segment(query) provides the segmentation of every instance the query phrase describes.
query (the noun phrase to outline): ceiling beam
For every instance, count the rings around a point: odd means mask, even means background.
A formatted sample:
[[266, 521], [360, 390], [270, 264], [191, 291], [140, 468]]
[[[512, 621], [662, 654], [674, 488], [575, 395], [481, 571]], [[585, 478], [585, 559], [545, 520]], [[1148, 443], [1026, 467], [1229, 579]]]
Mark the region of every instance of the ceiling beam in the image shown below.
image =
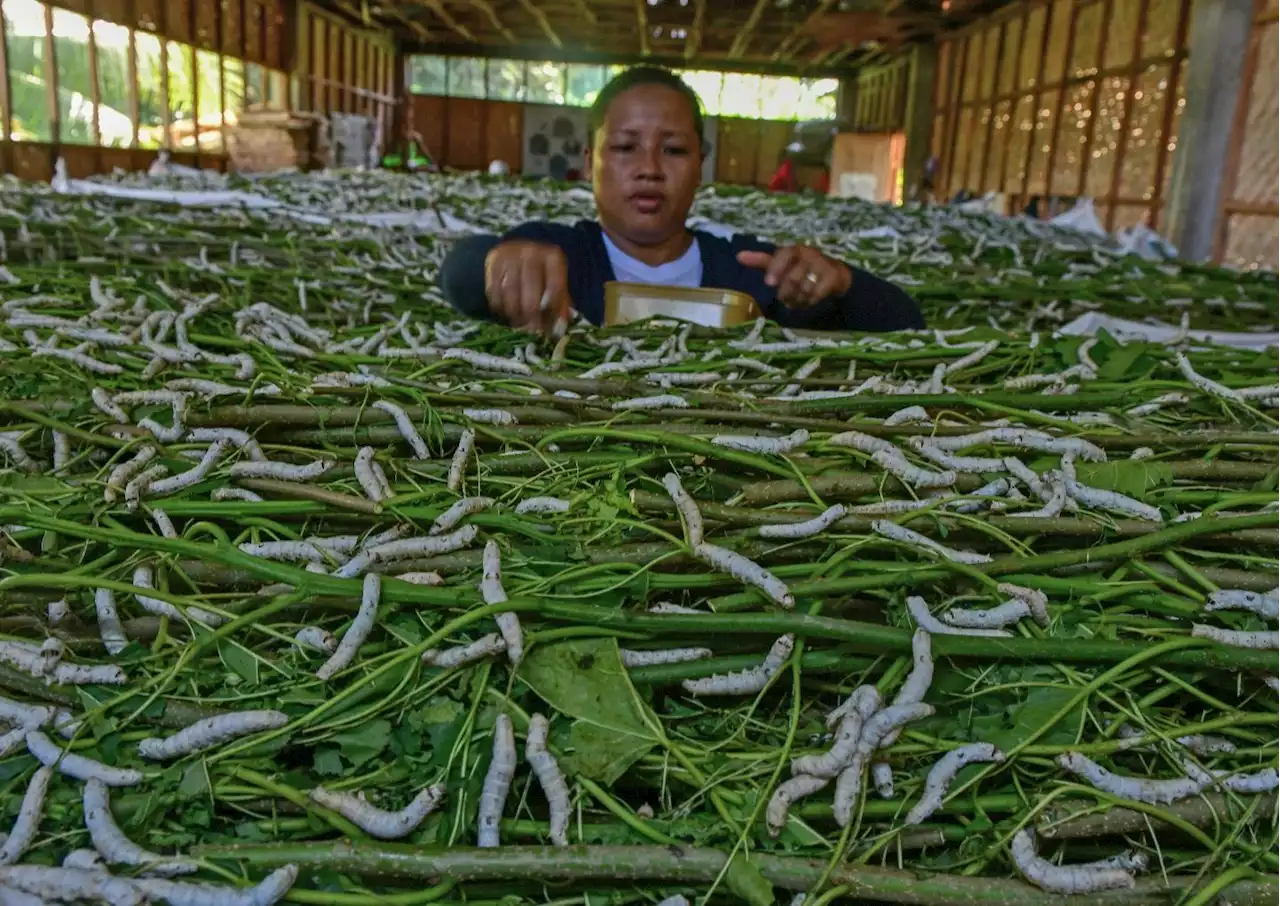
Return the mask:
[[531, 0], [519, 0], [521, 7], [534, 17], [543, 33], [556, 48], [563, 47], [562, 42], [544, 12]]
[[477, 38], [467, 27], [458, 22], [444, 6], [442, 0], [416, 0], [420, 5], [428, 9], [433, 13], [451, 30], [468, 42], [476, 42]]
[[641, 57], [648, 57], [651, 51], [649, 39], [649, 27], [647, 17], [646, 4], [646, 0], [634, 0], [635, 12], [636, 17], [640, 43], [640, 53]]
[[593, 27], [598, 26], [598, 18], [595, 12], [592, 8], [588, 0], [574, 0], [574, 6], [587, 23]]
[[706, 11], [706, 0], [694, 0], [694, 18], [687, 37], [684, 52], [685, 60], [693, 60], [700, 52]]
[[811, 14], [801, 23], [795, 26], [771, 57], [774, 62], [787, 58], [793, 54], [795, 46], [813, 29], [821, 18], [835, 4], [836, 0], [820, 0], [819, 4]]
[[516, 36], [503, 23], [489, 0], [470, 0], [471, 6], [482, 13], [505, 40], [511, 43], [516, 43]]
[[739, 58], [743, 55], [750, 43], [753, 33], [762, 17], [769, 0], [756, 0], [755, 5], [731, 46], [729, 53], [730, 58]]

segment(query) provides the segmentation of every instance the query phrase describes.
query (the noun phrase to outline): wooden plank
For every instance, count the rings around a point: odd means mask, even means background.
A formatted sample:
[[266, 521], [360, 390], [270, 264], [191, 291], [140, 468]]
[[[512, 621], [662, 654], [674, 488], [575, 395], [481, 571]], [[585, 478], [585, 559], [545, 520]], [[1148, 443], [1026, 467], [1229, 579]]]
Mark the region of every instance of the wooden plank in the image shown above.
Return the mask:
[[563, 45], [561, 39], [545, 14], [533, 0], [519, 0], [521, 7], [534, 18], [543, 33], [554, 47], [559, 48]]
[[487, 119], [485, 159], [489, 161], [500, 160], [508, 164], [512, 173], [519, 173], [522, 168], [523, 158], [523, 113], [524, 105], [516, 102], [487, 101], [485, 113]]
[[194, 42], [198, 47], [208, 50], [218, 50], [217, 20], [220, 14], [221, 4], [210, 0], [193, 0], [192, 5], [195, 9], [196, 17], [194, 29]]
[[0, 140], [4, 148], [4, 157], [0, 159], [0, 173], [12, 170], [9, 160], [8, 148], [11, 138], [12, 97], [7, 56], [7, 43], [4, 39], [6, 32], [6, 24], [2, 4], [0, 4], [0, 121]]
[[748, 15], [746, 20], [738, 31], [736, 37], [731, 45], [728, 56], [732, 59], [742, 57], [750, 45], [760, 21], [766, 8], [769, 4], [769, 0], [756, 0], [755, 4]]
[[481, 169], [487, 166], [485, 158], [485, 141], [486, 123], [484, 107], [485, 101], [465, 98], [448, 98], [446, 107], [449, 126], [444, 153], [444, 159], [450, 167], [461, 169]]
[[[1260, 43], [1265, 33], [1272, 43], [1266, 55], [1271, 57], [1274, 71], [1276, 34], [1273, 25], [1268, 35], [1265, 26], [1261, 28], [1255, 23], [1246, 52], [1242, 73], [1242, 80], [1234, 114], [1230, 141], [1228, 149], [1222, 198], [1226, 200], [1217, 216], [1213, 261], [1223, 263], [1231, 217], [1227, 216], [1228, 205], [1233, 205], [1241, 192], [1238, 179], [1247, 138], [1248, 125], [1252, 112], [1254, 87], [1261, 71], [1259, 67]], [[1272, 72], [1266, 72], [1272, 87], [1267, 108], [1273, 106], [1275, 91], [1275, 78]], [[1265, 154], [1275, 155], [1274, 145], [1260, 149]], [[1275, 114], [1266, 109], [1261, 116], [1272, 116], [1274, 121]], [[1273, 124], [1270, 131], [1274, 133], [1275, 128]]]
[[83, 179], [101, 172], [101, 166], [97, 147], [66, 145], [57, 147], [56, 153], [65, 161], [69, 178]]
[[499, 17], [492, 3], [487, 0], [469, 0], [471, 6], [478, 10], [485, 16], [496, 31], [509, 43], [516, 43], [516, 37], [506, 26]]
[[13, 174], [23, 180], [47, 183], [53, 178], [53, 160], [56, 154], [51, 143], [16, 141], [10, 143], [10, 157]]
[[165, 6], [164, 11], [166, 27], [166, 32], [161, 36], [183, 43], [191, 43], [191, 34], [189, 17], [190, 7], [188, 0], [163, 0]]
[[[1110, 190], [1106, 195], [1109, 200], [1116, 199], [1120, 193], [1120, 186], [1127, 146], [1134, 103], [1133, 96], [1138, 84], [1138, 71], [1136, 62], [1130, 80], [1130, 90], [1125, 94]], [[1146, 18], [1147, 4], [1142, 2], [1139, 6], [1138, 22], [1132, 37], [1133, 47], [1129, 59], [1136, 61], [1141, 58], [1142, 37], [1146, 27]], [[1114, 232], [1118, 206], [1113, 204], [1110, 209], [1104, 225], [1108, 232]]]
[[243, 30], [243, 15], [241, 0], [218, 0], [221, 12], [222, 41], [219, 47], [224, 54], [244, 59]]
[[[1064, 50], [1061, 60], [1061, 72], [1048, 74], [1051, 79], [1055, 77], [1059, 88], [1049, 96], [1054, 98], [1049, 136], [1049, 149], [1045, 171], [1045, 189], [1047, 194], [1053, 194], [1055, 163], [1058, 154], [1059, 134], [1061, 128], [1064, 100], [1067, 90], [1065, 85], [1072, 56], [1079, 18], [1080, 8], [1073, 4], [1070, 9], [1070, 13]], [[1064, 7], [1055, 6], [1054, 20], [1058, 19], [1057, 10]], [[1068, 0], [1059, 0], [1062, 4]], [[1055, 20], [1053, 27], [1058, 27]]]
[[649, 37], [649, 28], [646, 7], [646, 0], [634, 0], [634, 6], [637, 31], [639, 39], [640, 53], [643, 58], [649, 56], [651, 51]]
[[[1169, 86], [1161, 128], [1154, 180], [1154, 197], [1158, 200], [1162, 199], [1171, 146], [1173, 144], [1175, 115], [1178, 107], [1177, 89], [1185, 66], [1185, 57], [1180, 55], [1174, 58], [1170, 75]], [[1179, 15], [1174, 38], [1174, 46], [1180, 48], [1187, 47], [1192, 5], [1192, 0], [1181, 0]], [[1224, 186], [1223, 197], [1230, 197], [1230, 189]], [[1155, 225], [1159, 226], [1158, 218]]]
[[288, 35], [287, 16], [284, 0], [267, 0], [264, 10], [264, 61], [268, 67], [281, 71], [286, 68]]
[[409, 102], [412, 112], [412, 130], [418, 134], [424, 151], [438, 163], [443, 163], [448, 112], [447, 99], [441, 96], [427, 95], [411, 95]]
[[[987, 117], [986, 131], [979, 171], [977, 192], [981, 193], [986, 190], [986, 179], [991, 151], [992, 137], [995, 127], [996, 107], [995, 100], [998, 76], [1006, 50], [1005, 44], [1006, 28], [1001, 25], [996, 32], [994, 61], [991, 71], [991, 81], [988, 89], [989, 93], [988, 102], [990, 106], [990, 112]], [[991, 48], [987, 47], [987, 53], [991, 54]]]
[[782, 151], [790, 141], [793, 130], [793, 123], [762, 120], [758, 122], [758, 134], [755, 166], [752, 184], [763, 187], [767, 186], [777, 168]]
[[[1023, 164], [1023, 178], [1015, 208], [1020, 209], [1026, 205], [1031, 175], [1031, 164], [1037, 144], [1033, 128], [1025, 153], [1025, 158]], [[1051, 24], [1048, 13], [1048, 7], [1044, 7], [1045, 15], [1043, 21], [1043, 28], [1040, 37], [1040, 49], [1034, 82], [1032, 87], [1037, 89], [1044, 83], [1044, 74], [1045, 60], [1051, 32]], [[1033, 100], [1033, 110], [1038, 102]], [[1036, 94], [1033, 89], [1032, 95]]]
[[134, 18], [138, 27], [144, 30], [154, 32], [160, 32], [163, 19], [163, 0], [133, 0], [134, 6]]
[[[1107, 82], [1106, 78], [1099, 78], [1092, 99], [1089, 118], [1086, 124], [1078, 177], [1075, 193], [1078, 197], [1086, 196], [1087, 175], [1092, 157], [1092, 151], [1102, 104], [1105, 94]], [[1113, 13], [1113, 7], [1116, 2], [1124, 2], [1124, 0], [1101, 0], [1101, 19], [1097, 37], [1094, 59], [1100, 63], [1106, 56], [1109, 31]]]

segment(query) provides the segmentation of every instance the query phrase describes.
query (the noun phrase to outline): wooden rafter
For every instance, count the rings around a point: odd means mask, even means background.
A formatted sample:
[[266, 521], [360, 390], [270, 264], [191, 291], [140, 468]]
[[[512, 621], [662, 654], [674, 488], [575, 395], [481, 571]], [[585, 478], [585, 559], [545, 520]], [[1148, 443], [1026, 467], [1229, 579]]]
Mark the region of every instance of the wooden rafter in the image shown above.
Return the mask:
[[592, 8], [588, 0], [574, 0], [574, 6], [586, 22], [593, 27], [598, 26], [598, 18], [595, 12]]
[[640, 52], [642, 57], [646, 57], [650, 55], [651, 51], [649, 37], [649, 28], [646, 7], [646, 0], [635, 0], [635, 5], [637, 24], [640, 42]]
[[489, 0], [470, 0], [470, 4], [484, 15], [503, 38], [510, 43], [516, 43], [516, 36], [502, 22]]
[[[427, 41], [431, 39], [431, 31], [424, 24], [405, 15], [398, 6], [392, 4], [388, 10], [394, 18], [412, 31], [421, 40]], [[343, 11], [363, 21], [363, 16], [349, 3], [339, 2], [335, 5]]]
[[468, 28], [457, 21], [454, 17], [445, 7], [442, 0], [418, 0], [419, 4], [430, 10], [451, 30], [468, 42], [478, 43], [476, 37]]
[[684, 55], [686, 60], [691, 60], [699, 54], [702, 38], [706, 8], [706, 0], [694, 0], [694, 18], [686, 40]]
[[563, 46], [561, 40], [545, 14], [536, 4], [533, 0], [520, 0], [520, 5], [535, 18], [546, 37], [555, 47], [559, 48]]
[[755, 5], [731, 46], [728, 56], [733, 59], [742, 57], [750, 43], [754, 32], [762, 17], [769, 0], [756, 0]]
[[794, 27], [790, 34], [785, 38], [776, 51], [772, 54], [770, 59], [775, 62], [790, 57], [794, 52], [796, 46], [827, 12], [835, 4], [836, 0], [820, 0], [819, 5], [803, 22]]

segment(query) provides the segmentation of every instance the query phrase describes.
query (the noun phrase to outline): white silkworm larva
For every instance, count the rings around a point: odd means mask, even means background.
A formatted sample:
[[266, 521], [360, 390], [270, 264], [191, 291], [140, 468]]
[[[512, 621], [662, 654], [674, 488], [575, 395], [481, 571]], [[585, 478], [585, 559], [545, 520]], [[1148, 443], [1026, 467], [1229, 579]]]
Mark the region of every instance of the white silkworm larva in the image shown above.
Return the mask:
[[1185, 403], [1191, 398], [1185, 393], [1174, 392], [1174, 393], [1165, 394], [1147, 403], [1136, 406], [1126, 410], [1125, 414], [1132, 417], [1141, 417], [1153, 414], [1166, 406]]
[[1276, 620], [1280, 614], [1280, 589], [1269, 594], [1263, 594], [1245, 590], [1227, 589], [1212, 593], [1204, 607], [1205, 611], [1241, 610], [1250, 611], [1267, 620]]
[[264, 559], [291, 562], [323, 562], [326, 558], [325, 551], [306, 540], [300, 541], [276, 541], [255, 543], [245, 542], [239, 545], [239, 550], [248, 555]]
[[822, 755], [807, 755], [792, 759], [790, 767], [793, 775], [811, 775], [816, 777], [829, 778], [834, 777], [847, 767], [852, 760], [863, 729], [863, 716], [857, 711], [851, 709], [844, 714], [840, 721], [836, 735], [830, 747]]
[[78, 849], [70, 852], [62, 859], [61, 866], [65, 868], [98, 871], [106, 871], [106, 864], [99, 853], [95, 850], [89, 849]]
[[567, 513], [571, 506], [569, 501], [553, 497], [533, 497], [521, 500], [514, 509], [515, 515], [534, 515]]
[[864, 722], [861, 734], [857, 746], [857, 751], [864, 759], [870, 757], [877, 748], [884, 747], [890, 738], [896, 738], [905, 724], [932, 716], [935, 709], [924, 702], [912, 702], [905, 704], [894, 704], [881, 709]]
[[967, 435], [930, 438], [930, 444], [938, 449], [949, 451], [957, 451], [980, 445], [1003, 444], [1029, 450], [1061, 454], [1070, 453], [1085, 461], [1100, 462], [1107, 460], [1106, 453], [1099, 447], [1083, 439], [1071, 437], [1057, 437], [1032, 429], [1008, 427], [998, 427]]
[[364, 576], [361, 604], [358, 611], [333, 654], [317, 671], [316, 676], [323, 681], [327, 680], [350, 664], [375, 624], [381, 593], [381, 578], [376, 574], [368, 574]]
[[517, 763], [517, 753], [511, 720], [506, 714], [499, 714], [495, 720], [493, 734], [492, 757], [483, 785], [479, 801], [477, 847], [494, 848], [500, 845], [500, 823], [505, 804]]
[[1049, 503], [1053, 496], [1053, 491], [1040, 481], [1040, 476], [1021, 461], [1015, 457], [1007, 457], [1003, 461], [1006, 470], [1016, 479], [1026, 485], [1031, 492], [1045, 503]]
[[1163, 516], [1159, 509], [1118, 492], [1093, 488], [1068, 478], [1065, 482], [1067, 494], [1080, 505], [1091, 508], [1104, 509], [1152, 522], [1164, 522]]
[[861, 794], [863, 773], [864, 773], [866, 756], [856, 750], [850, 764], [841, 771], [837, 778], [833, 801], [833, 816], [838, 826], [846, 827], [852, 819], [853, 810]]
[[1273, 631], [1259, 631], [1233, 630], [1202, 624], [1193, 624], [1191, 633], [1192, 637], [1210, 639], [1229, 646], [1256, 649], [1280, 649], [1280, 633]]
[[1187, 381], [1200, 390], [1211, 395], [1236, 402], [1244, 402], [1244, 397], [1237, 391], [1197, 373], [1185, 355], [1180, 352], [1176, 352], [1175, 359], [1177, 366]]
[[108, 477], [104, 491], [104, 501], [108, 503], [114, 503], [126, 485], [130, 483], [147, 465], [156, 456], [156, 449], [151, 446], [144, 446], [131, 458], [113, 468]]
[[88, 778], [83, 789], [83, 810], [85, 824], [95, 848], [107, 863], [142, 867], [151, 872], [159, 874], [181, 874], [195, 872], [199, 868], [195, 862], [161, 855], [147, 850], [130, 840], [114, 821], [110, 808], [108, 787], [100, 779]]
[[211, 443], [199, 462], [190, 470], [153, 482], [149, 490], [151, 494], [159, 495], [172, 493], [187, 488], [200, 482], [207, 476], [230, 445], [225, 439]]
[[330, 632], [320, 627], [314, 626], [305, 626], [298, 630], [294, 637], [295, 642], [302, 646], [314, 649], [330, 655], [337, 648], [337, 638]]
[[[505, 604], [507, 597], [502, 584], [500, 550], [495, 541], [487, 541], [483, 555], [483, 577], [479, 587], [483, 599], [486, 605]], [[509, 611], [497, 614], [495, 618], [504, 641], [507, 654], [511, 663], [517, 665], [523, 660], [524, 646], [523, 632], [517, 613]]]
[[807, 443], [811, 437], [806, 429], [800, 429], [784, 437], [761, 437], [745, 435], [720, 435], [711, 438], [711, 443], [731, 449], [746, 452], [779, 455], [789, 453]]
[[212, 500], [216, 502], [227, 501], [256, 502], [260, 502], [264, 499], [255, 492], [245, 489], [229, 487], [215, 489], [212, 494]]
[[1237, 746], [1231, 740], [1221, 737], [1209, 735], [1191, 735], [1178, 737], [1175, 741], [1195, 754], [1203, 757], [1219, 754], [1234, 754], [1237, 750]]
[[468, 462], [474, 449], [475, 433], [473, 429], [468, 428], [463, 431], [456, 449], [451, 460], [447, 480], [447, 486], [450, 491], [457, 492], [461, 489]]
[[939, 543], [913, 530], [886, 520], [875, 520], [872, 525], [873, 531], [887, 538], [907, 544], [917, 548], [927, 550], [954, 562], [972, 565], [991, 561], [991, 557], [980, 553], [955, 550]]
[[946, 374], [950, 375], [980, 362], [999, 346], [999, 341], [993, 340], [985, 343], [967, 355], [946, 364]]
[[1086, 894], [1111, 889], [1133, 888], [1135, 882], [1131, 873], [1120, 868], [1097, 868], [1085, 866], [1064, 866], [1056, 865], [1038, 856], [1035, 849], [1035, 834], [1028, 828], [1023, 828], [1014, 835], [1010, 849], [1012, 859], [1021, 874], [1034, 885], [1050, 892], [1064, 894]]
[[549, 824], [548, 837], [555, 846], [568, 846], [567, 832], [571, 816], [569, 791], [564, 777], [555, 758], [547, 749], [549, 725], [546, 717], [541, 714], [532, 714], [526, 736], [526, 758], [548, 801], [549, 813]]
[[506, 643], [499, 634], [488, 634], [466, 645], [443, 649], [430, 649], [422, 654], [421, 659], [424, 664], [444, 669], [450, 669], [462, 666], [493, 656], [502, 654], [506, 649]]
[[830, 778], [803, 774], [798, 774], [777, 786], [768, 803], [766, 810], [766, 823], [769, 834], [774, 837], [778, 836], [787, 823], [789, 810], [794, 801], [818, 792], [828, 785]]
[[945, 469], [963, 473], [999, 473], [1005, 470], [1004, 460], [999, 458], [973, 457], [963, 457], [955, 456], [932, 443], [931, 439], [912, 437], [907, 440], [908, 445], [922, 456], [941, 466]]
[[638, 411], [665, 408], [690, 408], [690, 403], [682, 397], [671, 394], [661, 394], [659, 395], [633, 398], [616, 402], [611, 405], [612, 411]]
[[756, 693], [766, 688], [790, 657], [794, 647], [794, 635], [788, 634], [778, 638], [772, 646], [764, 661], [756, 667], [736, 672], [686, 680], [682, 684], [685, 690], [696, 695], [738, 695]]
[[221, 441], [240, 450], [253, 461], [266, 461], [266, 457], [256, 440], [247, 432], [239, 429], [225, 428], [193, 428], [188, 432], [187, 440], [194, 442], [216, 443]]
[[460, 348], [446, 349], [442, 356], [443, 360], [454, 360], [461, 361], [483, 370], [525, 376], [531, 376], [533, 372], [527, 364], [514, 359], [497, 356]]
[[1001, 763], [1006, 757], [992, 744], [979, 742], [966, 745], [950, 750], [938, 759], [928, 773], [921, 798], [908, 813], [904, 820], [906, 825], [916, 825], [926, 820], [941, 807], [947, 791], [957, 773], [967, 765], [975, 763]]
[[[925, 630], [918, 627], [912, 636], [913, 668], [894, 697], [892, 705], [899, 706], [915, 704], [923, 701], [932, 683], [934, 672], [934, 664], [931, 651], [931, 635]], [[881, 741], [881, 747], [887, 747], [895, 742], [899, 734], [898, 730], [892, 730]]]
[[1009, 583], [998, 583], [997, 592], [1025, 601], [1029, 608], [1032, 617], [1039, 625], [1047, 627], [1050, 621], [1050, 617], [1047, 608], [1048, 600], [1046, 595], [1041, 591]]
[[[186, 616], [175, 606], [159, 599], [142, 595], [135, 595], [135, 599], [144, 610], [155, 615], [168, 617], [177, 620], [184, 620], [188, 617], [210, 626], [218, 626], [225, 622], [225, 618], [196, 607], [188, 607]], [[146, 565], [141, 565], [135, 568], [132, 578], [132, 584], [136, 587], [154, 591], [154, 578], [152, 568]]]
[[878, 450], [871, 454], [872, 461], [911, 487], [919, 489], [949, 487], [955, 484], [958, 474], [953, 470], [937, 472], [922, 468], [909, 462], [897, 447], [889, 450]]
[[510, 426], [518, 424], [518, 418], [512, 413], [502, 409], [491, 409], [463, 408], [463, 416], [473, 422], [498, 426]]
[[647, 381], [663, 387], [680, 386], [698, 386], [715, 383], [723, 379], [719, 372], [651, 372], [644, 377]]
[[355, 476], [366, 496], [374, 502], [379, 502], [392, 494], [385, 475], [375, 458], [376, 452], [371, 446], [365, 446], [360, 449], [354, 462], [354, 470]]
[[882, 700], [879, 691], [874, 685], [866, 684], [856, 688], [841, 705], [829, 712], [826, 718], [826, 725], [829, 729], [834, 727], [843, 720], [844, 716], [851, 712], [856, 712], [864, 722], [881, 709]]
[[1085, 756], [1075, 752], [1069, 752], [1058, 756], [1056, 760], [1060, 767], [1081, 777], [1100, 790], [1119, 797], [1149, 804], [1167, 804], [1197, 795], [1214, 779], [1210, 775], [1164, 779], [1152, 779], [1129, 777], [1114, 774]]
[[253, 710], [219, 715], [199, 720], [167, 738], [145, 738], [138, 743], [139, 755], [150, 760], [169, 760], [211, 748], [238, 737], [282, 727], [288, 723], [288, 717], [283, 712], [272, 710]]
[[919, 628], [923, 629], [932, 634], [949, 634], [970, 635], [994, 637], [1009, 637], [1010, 633], [1001, 629], [974, 629], [962, 628], [945, 623], [933, 616], [923, 598], [916, 596], [909, 596], [906, 601], [907, 609]]
[[94, 387], [91, 391], [91, 399], [95, 406], [101, 411], [119, 423], [126, 424], [130, 422], [129, 416], [115, 401], [109, 392], [101, 387]]
[[737, 579], [760, 590], [771, 600], [783, 607], [789, 609], [794, 607], [795, 600], [788, 587], [771, 572], [748, 558], [733, 551], [702, 542], [693, 547], [694, 557], [719, 571], [725, 572]]
[[152, 508], [150, 512], [151, 517], [162, 537], [170, 539], [177, 539], [179, 535], [171, 519], [164, 510], [157, 508]]
[[418, 432], [412, 420], [404, 409], [388, 401], [380, 400], [372, 404], [372, 408], [382, 411], [392, 416], [402, 437], [412, 450], [415, 459], [420, 460], [430, 459], [430, 454], [426, 444]]
[[659, 602], [647, 608], [649, 613], [658, 614], [685, 615], [707, 615], [707, 611], [676, 604], [671, 602]]
[[60, 431], [53, 431], [53, 463], [55, 472], [60, 471], [66, 467], [72, 457], [70, 441], [66, 434]]
[[704, 533], [703, 519], [694, 499], [683, 487], [678, 475], [674, 472], [665, 474], [662, 480], [664, 488], [672, 499], [684, 523], [687, 539], [690, 545], [695, 547], [703, 543]]
[[7, 837], [0, 846], [0, 867], [18, 862], [35, 839], [43, 810], [45, 798], [53, 773], [52, 768], [42, 765], [33, 775], [29, 782], [18, 813]]
[[331, 466], [331, 461], [323, 460], [316, 460], [310, 463], [299, 465], [290, 463], [271, 461], [260, 461], [236, 462], [229, 467], [229, 472], [232, 478], [258, 478], [300, 482], [310, 482], [324, 474]]
[[484, 497], [464, 497], [454, 503], [435, 520], [429, 530], [429, 535], [440, 535], [453, 529], [462, 519], [482, 512], [492, 507], [495, 503], [494, 498]]
[[627, 668], [689, 662], [711, 657], [713, 653], [710, 649], [697, 647], [645, 650], [620, 649], [619, 654], [622, 665]]
[[52, 626], [57, 626], [67, 621], [71, 616], [71, 610], [65, 599], [58, 600], [49, 602], [47, 609], [47, 617], [48, 623]]
[[432, 571], [412, 571], [395, 575], [394, 578], [416, 585], [435, 586], [442, 586], [446, 583], [444, 579], [439, 573]]
[[[38, 865], [14, 865], [0, 868], [0, 890], [16, 889], [33, 897], [39, 906], [52, 902], [69, 903], [102, 903], [108, 906], [142, 906], [143, 902], [151, 903], [138, 888], [139, 882], [126, 878], [116, 877], [101, 871]], [[19, 900], [14, 906], [27, 906]]]
[[94, 595], [95, 608], [100, 637], [104, 647], [111, 656], [118, 655], [129, 643], [117, 611], [114, 592], [106, 588], [96, 588]]
[[443, 535], [418, 537], [394, 540], [368, 547], [333, 573], [335, 577], [350, 578], [361, 574], [375, 563], [447, 553], [464, 548], [474, 540], [479, 531], [475, 525], [465, 525], [453, 532]]
[[953, 608], [943, 613], [942, 620], [949, 625], [964, 628], [1000, 628], [1016, 622], [1031, 615], [1031, 608], [1025, 600], [1018, 598], [1013, 598], [993, 608], [987, 609], [975, 609]]
[[1280, 775], [1275, 768], [1267, 768], [1256, 772], [1247, 774], [1231, 774], [1220, 781], [1223, 786], [1231, 791], [1243, 794], [1256, 794], [1275, 790], [1280, 784]]
[[811, 519], [801, 522], [760, 526], [759, 535], [764, 538], [793, 540], [813, 537], [827, 530], [847, 513], [846, 507], [839, 503], [830, 507], [821, 514]]
[[127, 509], [131, 512], [136, 511], [144, 494], [148, 492], [153, 482], [168, 473], [167, 467], [159, 464], [148, 468], [129, 481], [124, 490], [124, 498]]
[[444, 784], [436, 784], [421, 790], [409, 804], [397, 811], [384, 810], [375, 806], [356, 795], [315, 787], [309, 793], [309, 798], [323, 807], [341, 815], [374, 837], [381, 839], [396, 839], [404, 837], [413, 832], [443, 801], [446, 789]]
[[828, 445], [852, 448], [869, 455], [882, 451], [892, 454], [901, 455], [899, 448], [892, 442], [856, 431], [848, 431], [833, 435], [825, 440]]
[[932, 418], [922, 406], [914, 405], [896, 411], [885, 418], [883, 424], [887, 427], [895, 427], [912, 423], [921, 423], [932, 424]]
[[35, 730], [28, 732], [25, 738], [28, 750], [41, 764], [53, 767], [66, 776], [81, 780], [98, 779], [107, 785], [120, 787], [137, 785], [144, 778], [140, 771], [109, 766], [95, 760], [69, 752], [65, 752], [43, 733]]
[[887, 761], [878, 761], [873, 764], [871, 770], [872, 781], [877, 793], [882, 799], [889, 800], [894, 797], [894, 784], [892, 767]]

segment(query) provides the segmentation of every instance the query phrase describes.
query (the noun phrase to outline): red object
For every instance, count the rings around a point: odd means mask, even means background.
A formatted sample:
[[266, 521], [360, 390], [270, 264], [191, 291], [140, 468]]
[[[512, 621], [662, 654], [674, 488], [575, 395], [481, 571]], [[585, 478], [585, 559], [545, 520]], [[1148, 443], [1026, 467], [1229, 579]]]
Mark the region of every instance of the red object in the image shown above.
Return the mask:
[[785, 160], [775, 173], [768, 185], [768, 192], [796, 192], [797, 190], [793, 164], [791, 160]]
[[830, 175], [829, 171], [824, 169], [818, 178], [816, 187], [819, 194], [824, 195], [828, 195], [830, 191]]

